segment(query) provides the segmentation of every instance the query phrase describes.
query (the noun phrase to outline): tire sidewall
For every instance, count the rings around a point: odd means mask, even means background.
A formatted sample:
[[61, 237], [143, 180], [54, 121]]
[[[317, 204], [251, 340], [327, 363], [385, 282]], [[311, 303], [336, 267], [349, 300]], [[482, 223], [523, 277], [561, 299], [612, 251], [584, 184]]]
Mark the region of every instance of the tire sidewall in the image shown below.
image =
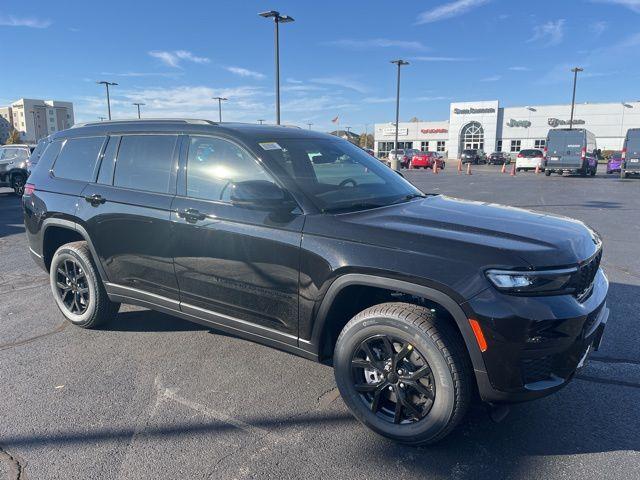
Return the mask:
[[[433, 340], [421, 330], [410, 324], [398, 321], [398, 319], [377, 316], [354, 324], [339, 340], [334, 353], [334, 366], [336, 382], [344, 401], [359, 421], [378, 433], [404, 443], [419, 443], [434, 437], [447, 426], [453, 414], [455, 403], [455, 391], [454, 382], [448, 365], [440, 350]], [[389, 334], [411, 342], [414, 346], [427, 361], [433, 373], [436, 393], [434, 403], [427, 416], [419, 421], [411, 424], [393, 424], [372, 413], [353, 386], [351, 375], [351, 359], [355, 349], [364, 339], [379, 334]]]
[[[55, 254], [52, 260], [50, 268], [50, 284], [55, 302], [57, 306], [62, 313], [71, 323], [82, 326], [90, 322], [95, 312], [97, 299], [96, 280], [94, 277], [94, 271], [91, 265], [87, 265], [87, 260], [72, 249], [65, 247], [61, 247]], [[57, 277], [57, 267], [66, 259], [73, 260], [81, 265], [87, 279], [87, 283], [89, 290], [89, 304], [85, 312], [81, 315], [71, 313], [63, 303], [58, 293], [56, 285]]]

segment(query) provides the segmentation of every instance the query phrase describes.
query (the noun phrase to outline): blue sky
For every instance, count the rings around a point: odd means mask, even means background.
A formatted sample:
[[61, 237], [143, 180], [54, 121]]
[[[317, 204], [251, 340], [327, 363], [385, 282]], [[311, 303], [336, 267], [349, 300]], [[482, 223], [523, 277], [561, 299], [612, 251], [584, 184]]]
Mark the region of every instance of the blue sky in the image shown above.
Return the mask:
[[295, 17], [295, 22], [281, 26], [282, 121], [328, 131], [333, 117], [339, 116], [341, 126], [352, 126], [355, 131], [394, 119], [395, 71], [389, 60], [400, 57], [412, 63], [402, 71], [401, 121], [415, 116], [423, 120], [446, 120], [450, 101], [498, 99], [502, 105], [569, 103], [571, 91], [571, 66], [580, 65], [586, 69], [579, 79], [578, 102], [627, 101], [640, 99], [640, 0], [452, 0], [431, 0], [407, 2], [321, 1], [184, 1], [180, 3], [112, 0], [101, 4], [90, 1], [29, 1], [0, 3], [0, 45], [4, 45], [3, 65], [12, 65], [0, 75], [0, 105], [22, 97], [74, 101], [77, 121], [89, 121], [106, 114], [103, 88], [96, 85], [95, 80], [110, 80], [121, 84], [112, 90], [113, 118], [131, 117], [136, 114], [131, 102], [144, 102], [143, 115], [158, 117], [176, 116], [217, 119], [217, 103], [209, 98], [218, 95], [230, 98], [223, 106], [224, 119], [251, 122], [261, 119], [274, 122], [273, 24], [256, 14], [270, 8]]

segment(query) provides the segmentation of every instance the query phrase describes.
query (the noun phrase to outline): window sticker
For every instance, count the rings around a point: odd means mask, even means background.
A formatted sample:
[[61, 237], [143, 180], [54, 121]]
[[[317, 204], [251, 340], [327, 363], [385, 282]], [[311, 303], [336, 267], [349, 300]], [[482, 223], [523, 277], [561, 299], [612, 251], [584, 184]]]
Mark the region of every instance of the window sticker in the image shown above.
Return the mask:
[[263, 142], [258, 144], [265, 150], [282, 150], [282, 147], [276, 142]]

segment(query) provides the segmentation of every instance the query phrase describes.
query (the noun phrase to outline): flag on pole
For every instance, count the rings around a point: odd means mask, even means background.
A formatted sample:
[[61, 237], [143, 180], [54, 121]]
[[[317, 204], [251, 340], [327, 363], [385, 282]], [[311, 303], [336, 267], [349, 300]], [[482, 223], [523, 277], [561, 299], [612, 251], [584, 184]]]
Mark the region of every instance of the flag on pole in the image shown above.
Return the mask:
[[339, 120], [339, 116], [337, 116], [331, 120], [333, 124], [334, 123], [335, 124], [336, 122], [337, 124]]

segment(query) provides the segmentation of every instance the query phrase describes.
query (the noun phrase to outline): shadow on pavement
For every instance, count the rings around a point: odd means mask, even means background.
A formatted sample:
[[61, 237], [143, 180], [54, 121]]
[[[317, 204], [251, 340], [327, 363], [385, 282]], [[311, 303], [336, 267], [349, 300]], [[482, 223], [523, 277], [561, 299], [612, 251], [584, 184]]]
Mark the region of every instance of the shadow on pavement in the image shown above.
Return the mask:
[[138, 310], [134, 311], [123, 311], [119, 312], [115, 319], [99, 328], [103, 330], [129, 332], [158, 332], [181, 331], [187, 331], [210, 330], [210, 328], [169, 315], [151, 310]]
[[21, 199], [11, 191], [3, 189], [0, 189], [0, 238], [11, 235], [25, 232], [23, 224], [22, 212], [20, 206]]

